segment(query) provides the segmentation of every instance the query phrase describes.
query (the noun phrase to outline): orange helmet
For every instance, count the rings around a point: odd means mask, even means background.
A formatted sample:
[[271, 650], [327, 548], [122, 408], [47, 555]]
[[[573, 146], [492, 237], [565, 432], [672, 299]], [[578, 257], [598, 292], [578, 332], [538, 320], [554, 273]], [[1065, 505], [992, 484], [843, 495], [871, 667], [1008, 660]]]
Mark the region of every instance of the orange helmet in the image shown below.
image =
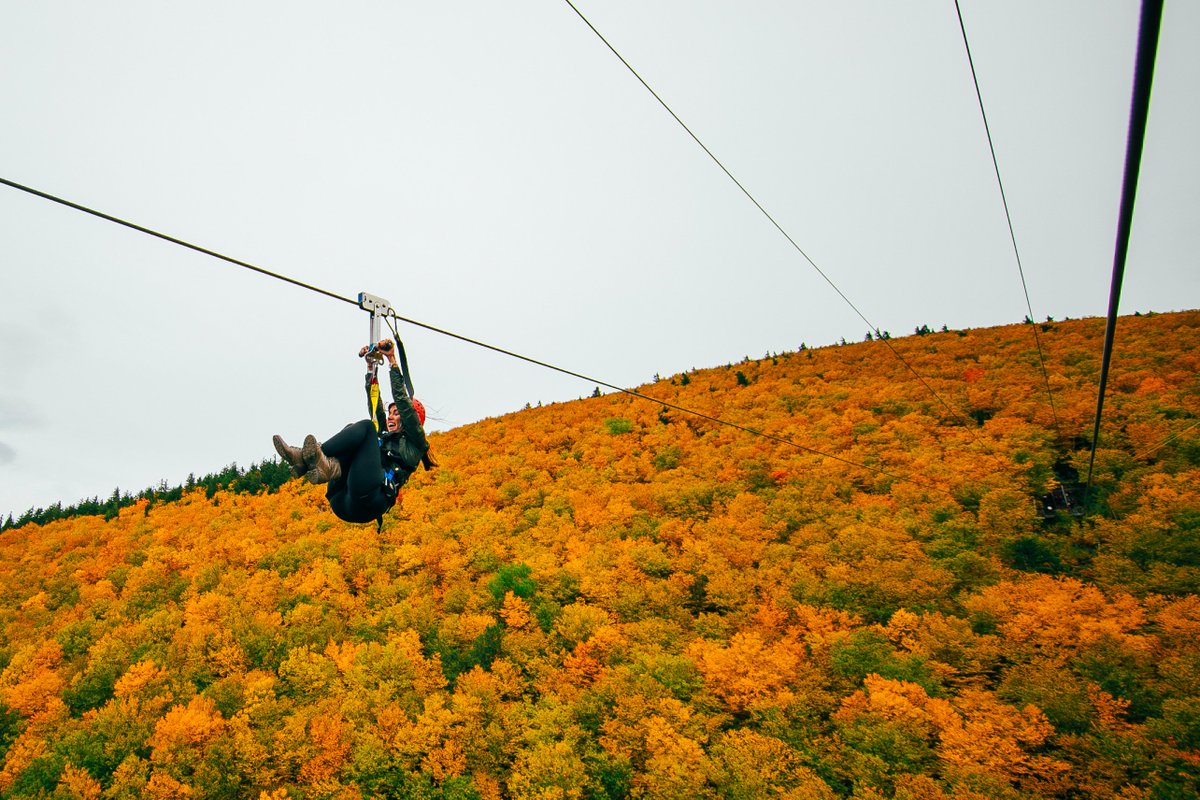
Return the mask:
[[426, 411], [424, 405], [418, 400], [412, 397], [411, 402], [413, 407], [417, 414], [419, 420], [422, 425], [424, 425], [426, 417]]

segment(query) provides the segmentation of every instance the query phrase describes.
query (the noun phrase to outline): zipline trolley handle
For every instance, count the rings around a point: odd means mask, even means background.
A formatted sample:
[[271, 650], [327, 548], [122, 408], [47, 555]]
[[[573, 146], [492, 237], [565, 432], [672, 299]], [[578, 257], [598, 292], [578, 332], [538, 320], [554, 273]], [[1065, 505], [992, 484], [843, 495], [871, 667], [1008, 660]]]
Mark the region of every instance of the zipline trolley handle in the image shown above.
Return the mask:
[[370, 313], [370, 329], [367, 349], [364, 357], [378, 361], [383, 361], [376, 349], [381, 337], [381, 319], [393, 313], [390, 302], [381, 297], [361, 291], [358, 295], [358, 303], [360, 307]]

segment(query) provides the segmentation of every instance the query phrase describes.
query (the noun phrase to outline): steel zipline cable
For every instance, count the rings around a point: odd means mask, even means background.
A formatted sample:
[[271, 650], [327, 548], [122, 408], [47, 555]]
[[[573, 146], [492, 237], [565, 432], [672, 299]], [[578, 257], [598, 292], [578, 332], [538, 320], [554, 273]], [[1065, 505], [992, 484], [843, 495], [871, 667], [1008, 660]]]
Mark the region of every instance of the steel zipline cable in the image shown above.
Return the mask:
[[[690, 415], [809, 453], [882, 475], [893, 480], [913, 484], [940, 493], [951, 494], [948, 490], [928, 481], [887, 471], [802, 445], [789, 439], [745, 426], [607, 382], [409, 318], [397, 315], [393, 310], [389, 315], [394, 319], [445, 336], [595, 384]], [[157, 238], [319, 294], [360, 307], [356, 300], [260, 267], [111, 215], [1, 177], [0, 183], [38, 197]]]
[[953, 416], [967, 423], [967, 429], [978, 444], [979, 440], [974, 432], [967, 417], [950, 405], [900, 353], [891, 343], [889, 338], [880, 334], [880, 328], [868, 319], [865, 315], [800, 246], [795, 240], [742, 183], [731, 172], [606, 38], [570, 0], [563, 0], [573, 11], [684, 130], [804, 259], [867, 325], [869, 330], [874, 332], [878, 341], [882, 341], [892, 353]]
[[1184, 428], [1163, 438], [1160, 442], [1135, 454], [1132, 460], [1137, 461], [1150, 456], [1199, 426], [1200, 428], [1200, 420], [1195, 420]]
[[357, 301], [231, 257], [105, 213], [0, 177], [0, 183], [19, 190], [64, 206], [169, 242], [241, 267], [353, 305], [358, 306]]
[[[1107, 378], [1115, 332], [1117, 311], [1131, 223], [1136, 185], [1145, 130], [1163, 0], [1143, 0], [1122, 197], [1108, 318], [1090, 461], [1084, 498], [1085, 506], [1090, 492]], [[687, 125], [607, 39], [570, 0], [563, 0], [642, 85], [801, 255], [873, 331], [879, 330], [857, 307]], [[1032, 312], [1032, 308], [995, 153], [960, 9], [958, 15], [986, 130], [1020, 274], [1032, 323], [1047, 390], [1057, 426], [1057, 412], [1054, 408], [1045, 361]], [[962, 419], [961, 414], [950, 406], [884, 337], [884, 342], [892, 352], [948, 410]]]
[[1163, 0], [1143, 0], [1140, 19], [1125, 161], [1107, 319], [1090, 456], [1084, 498], [1085, 510], [1090, 499], [1096, 452], [1098, 446], [1105, 393], [1115, 337], [1120, 296], [1130, 237], [1141, 158], [1146, 130], [1163, 5]]
[[963, 18], [959, 0], [954, 0], [964, 46], [971, 72], [979, 107], [992, 161], [1015, 258], [1026, 302], [1029, 318], [1038, 352], [1041, 370], [1056, 429], [1060, 427], [1059, 419], [1052, 392], [1045, 358], [1035, 317], [1033, 311], [1026, 279], [1015, 234], [1015, 231], [1002, 179], [992, 135], [986, 113], [981, 90]]
[[748, 427], [630, 389], [529, 357], [412, 319], [397, 315], [393, 310], [391, 316], [396, 320], [499, 353], [520, 360], [617, 391], [621, 393], [724, 426], [795, 448], [814, 455], [832, 459], [851, 466], [875, 472], [891, 479], [911, 483], [941, 492], [947, 492], [943, 488], [915, 478], [897, 475], [882, 469], [859, 463], [797, 443], [787, 438]]

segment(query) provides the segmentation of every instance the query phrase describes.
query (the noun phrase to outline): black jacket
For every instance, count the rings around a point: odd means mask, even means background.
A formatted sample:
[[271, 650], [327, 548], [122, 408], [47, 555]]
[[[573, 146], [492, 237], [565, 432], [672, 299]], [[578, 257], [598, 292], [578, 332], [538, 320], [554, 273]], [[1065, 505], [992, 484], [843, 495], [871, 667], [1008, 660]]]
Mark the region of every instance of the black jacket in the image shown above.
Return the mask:
[[[408, 396], [402, 373], [398, 367], [393, 366], [389, 370], [392, 397], [399, 411], [401, 427], [400, 431], [394, 432], [388, 431], [386, 425], [386, 404], [382, 402], [373, 410], [379, 433], [382, 466], [386, 472], [393, 471], [391, 482], [397, 488], [402, 485], [422, 461], [429, 448], [425, 432]], [[370, 397], [372, 374], [368, 373], [366, 379], [368, 414], [372, 413]]]

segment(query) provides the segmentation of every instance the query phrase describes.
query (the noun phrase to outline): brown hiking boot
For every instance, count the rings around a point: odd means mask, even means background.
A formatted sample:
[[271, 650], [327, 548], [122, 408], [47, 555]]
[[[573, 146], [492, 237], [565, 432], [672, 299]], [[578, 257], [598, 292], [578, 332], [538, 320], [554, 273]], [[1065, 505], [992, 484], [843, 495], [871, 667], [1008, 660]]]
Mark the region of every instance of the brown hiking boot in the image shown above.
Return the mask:
[[291, 472], [294, 477], [303, 477], [308, 468], [305, 462], [301, 448], [289, 446], [280, 436], [276, 435], [272, 438], [275, 449], [282, 459], [289, 467]]
[[314, 436], [309, 435], [305, 438], [302, 450], [303, 459], [308, 468], [305, 477], [310, 483], [316, 484], [327, 483], [338, 479], [341, 475], [341, 465], [337, 459], [326, 456]]

